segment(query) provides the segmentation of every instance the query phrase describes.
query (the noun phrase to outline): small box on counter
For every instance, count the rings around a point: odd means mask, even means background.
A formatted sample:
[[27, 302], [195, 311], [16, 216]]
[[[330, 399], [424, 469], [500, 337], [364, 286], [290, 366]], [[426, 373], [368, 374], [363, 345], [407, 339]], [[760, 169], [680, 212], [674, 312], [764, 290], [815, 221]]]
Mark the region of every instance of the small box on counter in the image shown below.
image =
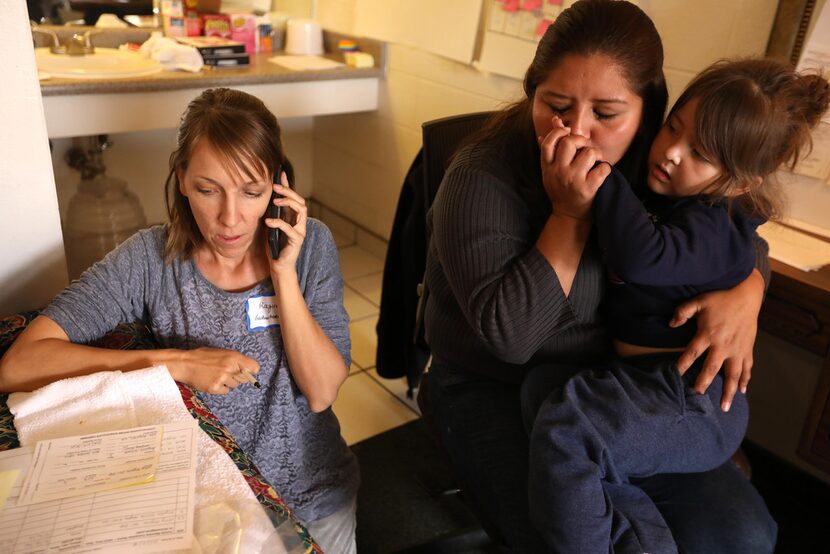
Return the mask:
[[355, 52], [359, 51], [358, 45], [354, 40], [348, 39], [343, 39], [338, 41], [338, 49], [342, 52]]
[[237, 54], [216, 55], [216, 56], [203, 54], [202, 57], [205, 65], [213, 67], [235, 67], [246, 66], [250, 64], [250, 58], [248, 54], [242, 53]]
[[178, 17], [165, 17], [163, 24], [164, 35], [173, 38], [185, 36], [186, 34], [185, 22], [184, 18]]
[[232, 38], [230, 17], [225, 14], [206, 14], [203, 16], [204, 28], [204, 36], [217, 36], [229, 39]]
[[186, 36], [186, 31], [184, 13], [184, 6], [181, 0], [163, 0], [160, 5], [161, 11], [163, 31], [165, 36], [172, 37]]
[[242, 42], [245, 46], [245, 51], [250, 54], [256, 52], [257, 28], [256, 16], [250, 14], [230, 14], [231, 39]]
[[260, 23], [257, 27], [258, 48], [256, 49], [260, 52], [271, 53], [273, 52], [273, 38], [274, 34], [272, 25], [269, 23]]
[[374, 67], [374, 57], [370, 54], [358, 51], [348, 51], [343, 53], [343, 55], [347, 65], [354, 68], [369, 68]]
[[197, 10], [198, 4], [198, 0], [184, 0], [183, 7], [184, 26], [185, 36], [198, 36], [202, 35], [202, 29], [203, 21]]
[[197, 48], [202, 56], [219, 56], [245, 53], [245, 45], [241, 42], [217, 36], [202, 36], [200, 37], [178, 37], [177, 41], [183, 44]]
[[184, 17], [184, 24], [185, 36], [193, 37], [196, 36], [201, 36], [202, 32], [202, 20], [200, 16], [194, 14]]

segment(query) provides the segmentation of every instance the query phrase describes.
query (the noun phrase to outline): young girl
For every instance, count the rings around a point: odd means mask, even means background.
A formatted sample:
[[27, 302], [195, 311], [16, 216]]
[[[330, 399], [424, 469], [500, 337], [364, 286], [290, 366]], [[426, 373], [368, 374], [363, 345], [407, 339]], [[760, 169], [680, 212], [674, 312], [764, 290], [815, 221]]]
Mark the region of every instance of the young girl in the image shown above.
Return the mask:
[[[651, 499], [636, 484], [636, 479], [661, 473], [706, 471], [723, 463], [738, 449], [747, 425], [748, 409], [744, 393], [719, 407], [724, 382], [719, 375], [704, 392], [692, 390], [703, 363], [697, 363], [682, 376], [674, 363], [695, 333], [695, 323], [672, 321], [676, 305], [707, 291], [731, 288], [749, 275], [755, 264], [754, 232], [758, 225], [781, 213], [772, 173], [784, 162], [794, 163], [809, 142], [810, 130], [828, 107], [830, 87], [823, 77], [796, 74], [790, 65], [765, 59], [718, 62], [696, 77], [677, 101], [651, 147], [646, 185], [638, 197], [619, 171], [613, 169], [594, 196], [593, 207], [599, 242], [609, 273], [606, 315], [618, 358], [608, 369], [582, 372], [549, 395], [532, 424], [529, 483], [531, 518], [554, 552], [677, 552], [677, 545]], [[554, 128], [569, 130], [556, 120]]]

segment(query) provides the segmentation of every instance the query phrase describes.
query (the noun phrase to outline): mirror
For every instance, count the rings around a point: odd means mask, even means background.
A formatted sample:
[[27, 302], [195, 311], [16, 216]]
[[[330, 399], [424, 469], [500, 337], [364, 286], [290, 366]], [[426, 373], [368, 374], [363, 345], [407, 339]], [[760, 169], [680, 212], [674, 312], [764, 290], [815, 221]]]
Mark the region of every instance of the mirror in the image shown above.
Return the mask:
[[813, 15], [818, 13], [822, 3], [815, 0], [780, 0], [771, 32], [767, 48], [766, 55], [772, 57], [788, 59], [793, 65], [797, 65], [808, 33]]

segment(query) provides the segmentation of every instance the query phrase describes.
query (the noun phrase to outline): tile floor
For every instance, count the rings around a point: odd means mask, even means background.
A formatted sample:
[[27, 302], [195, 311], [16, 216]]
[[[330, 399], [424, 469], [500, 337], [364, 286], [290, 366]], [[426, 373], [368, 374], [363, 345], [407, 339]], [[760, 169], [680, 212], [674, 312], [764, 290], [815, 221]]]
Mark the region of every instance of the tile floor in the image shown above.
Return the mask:
[[350, 374], [340, 391], [333, 408], [340, 422], [343, 437], [350, 445], [415, 419], [420, 415], [416, 402], [406, 398], [405, 378], [393, 380], [381, 378], [375, 370], [376, 336], [375, 328], [379, 311], [383, 264], [383, 259], [362, 247], [353, 239], [333, 230], [340, 255], [341, 269], [345, 280], [344, 305], [349, 315], [352, 346], [352, 362]]

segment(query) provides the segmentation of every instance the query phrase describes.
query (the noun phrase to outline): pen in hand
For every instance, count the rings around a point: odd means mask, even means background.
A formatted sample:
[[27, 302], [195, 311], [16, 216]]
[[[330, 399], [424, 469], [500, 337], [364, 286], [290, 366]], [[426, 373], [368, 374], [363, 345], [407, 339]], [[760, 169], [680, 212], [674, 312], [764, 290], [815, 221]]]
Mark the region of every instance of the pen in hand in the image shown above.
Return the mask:
[[242, 368], [241, 372], [245, 377], [249, 383], [254, 385], [257, 388], [261, 388], [261, 384], [259, 382], [248, 370]]

